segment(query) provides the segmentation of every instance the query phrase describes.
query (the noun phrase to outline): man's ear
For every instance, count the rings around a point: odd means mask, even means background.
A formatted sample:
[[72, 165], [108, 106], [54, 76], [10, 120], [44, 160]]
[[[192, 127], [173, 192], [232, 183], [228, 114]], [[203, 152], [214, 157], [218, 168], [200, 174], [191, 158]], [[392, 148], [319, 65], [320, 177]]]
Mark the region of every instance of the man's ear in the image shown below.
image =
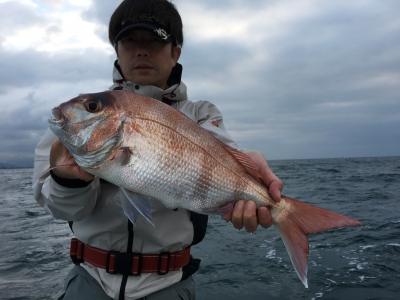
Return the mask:
[[172, 50], [172, 58], [174, 59], [175, 63], [175, 65], [178, 61], [180, 57], [181, 53], [181, 48], [179, 47], [173, 47]]
[[117, 56], [117, 62], [119, 65], [118, 58], [119, 58], [118, 51], [118, 41], [114, 46], [115, 51]]

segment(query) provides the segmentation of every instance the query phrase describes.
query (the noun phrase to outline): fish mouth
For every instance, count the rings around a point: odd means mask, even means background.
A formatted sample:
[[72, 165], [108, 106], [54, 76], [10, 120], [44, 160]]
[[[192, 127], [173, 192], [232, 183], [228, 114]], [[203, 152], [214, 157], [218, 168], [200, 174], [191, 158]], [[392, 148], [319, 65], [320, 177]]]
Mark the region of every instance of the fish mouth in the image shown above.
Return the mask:
[[53, 118], [51, 118], [47, 121], [51, 124], [56, 125], [61, 125], [66, 123], [67, 119], [65, 116], [58, 107], [57, 107], [52, 110]]

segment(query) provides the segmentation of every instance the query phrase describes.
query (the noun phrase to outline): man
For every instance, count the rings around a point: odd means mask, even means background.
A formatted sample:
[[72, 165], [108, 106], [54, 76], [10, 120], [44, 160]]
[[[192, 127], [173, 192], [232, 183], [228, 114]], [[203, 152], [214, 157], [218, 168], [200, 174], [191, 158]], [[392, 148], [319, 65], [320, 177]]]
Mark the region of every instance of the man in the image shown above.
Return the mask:
[[[142, 218], [138, 218], [136, 224], [132, 224], [123, 213], [117, 187], [86, 172], [78, 166], [69, 152], [48, 129], [36, 149], [34, 176], [34, 197], [54, 217], [68, 221], [77, 239], [71, 242], [71, 252], [73, 260], [76, 264], [67, 277], [64, 291], [60, 299], [155, 299], [194, 299], [194, 285], [191, 275], [197, 271], [200, 261], [190, 256], [190, 246], [197, 244], [204, 238], [208, 217], [182, 209], [175, 211], [169, 210], [157, 201], [151, 202], [153, 222], [160, 225], [154, 228]], [[182, 23], [178, 11], [168, 0], [124, 0], [111, 17], [109, 28], [109, 37], [117, 55], [113, 73], [114, 83], [109, 90], [125, 90], [151, 97], [164, 102], [184, 113], [224, 143], [238, 148], [225, 130], [221, 114], [215, 106], [206, 101], [192, 102], [187, 100], [186, 87], [181, 81], [182, 66], [178, 62], [183, 42]], [[271, 217], [266, 207], [256, 210], [255, 203], [238, 201], [231, 212], [223, 215], [224, 220], [231, 221], [236, 229], [240, 229], [244, 226], [249, 233], [255, 231], [259, 223], [266, 228], [271, 225]], [[282, 183], [271, 171], [261, 153], [252, 151], [246, 152], [259, 167], [264, 180], [274, 198], [279, 202]], [[39, 178], [40, 174], [49, 167], [57, 167]]]

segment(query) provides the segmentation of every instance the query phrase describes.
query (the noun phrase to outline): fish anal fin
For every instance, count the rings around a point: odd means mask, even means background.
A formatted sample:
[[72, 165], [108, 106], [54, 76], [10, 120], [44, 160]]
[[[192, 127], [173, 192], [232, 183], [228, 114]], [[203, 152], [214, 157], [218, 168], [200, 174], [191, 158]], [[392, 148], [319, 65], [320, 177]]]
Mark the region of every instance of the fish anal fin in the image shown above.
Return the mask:
[[303, 284], [308, 288], [307, 278], [308, 260], [308, 239], [307, 235], [309, 234], [331, 229], [349, 226], [362, 226], [361, 222], [343, 215], [321, 208], [284, 196], [281, 201], [287, 202], [289, 212], [285, 216], [274, 221], [274, 224], [282, 238], [296, 272]]
[[256, 164], [249, 156], [242, 152], [229, 146], [230, 145], [223, 144], [224, 148], [240, 162], [246, 170], [249, 175], [250, 175], [256, 180], [261, 183], [262, 183], [262, 176], [260, 172], [259, 168]]

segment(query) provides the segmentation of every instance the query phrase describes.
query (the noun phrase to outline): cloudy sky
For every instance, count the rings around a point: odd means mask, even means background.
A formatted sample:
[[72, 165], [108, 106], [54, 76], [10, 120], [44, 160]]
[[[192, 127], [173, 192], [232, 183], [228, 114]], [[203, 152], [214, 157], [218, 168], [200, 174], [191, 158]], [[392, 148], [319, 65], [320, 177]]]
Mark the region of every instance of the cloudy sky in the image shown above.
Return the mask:
[[[285, 159], [384, 156], [400, 155], [400, 0], [375, 1], [361, 0], [205, 0], [201, 1], [173, 0], [181, 14], [184, 24], [185, 41], [180, 62], [184, 66], [183, 80], [188, 86], [189, 100], [211, 100], [223, 113], [227, 129], [242, 148], [262, 150], [267, 159]], [[103, 91], [112, 84], [112, 65], [116, 56], [107, 40], [107, 27], [110, 16], [121, 0], [0, 0], [0, 162], [25, 163], [32, 161], [34, 149], [44, 132], [53, 107], [81, 93]]]

